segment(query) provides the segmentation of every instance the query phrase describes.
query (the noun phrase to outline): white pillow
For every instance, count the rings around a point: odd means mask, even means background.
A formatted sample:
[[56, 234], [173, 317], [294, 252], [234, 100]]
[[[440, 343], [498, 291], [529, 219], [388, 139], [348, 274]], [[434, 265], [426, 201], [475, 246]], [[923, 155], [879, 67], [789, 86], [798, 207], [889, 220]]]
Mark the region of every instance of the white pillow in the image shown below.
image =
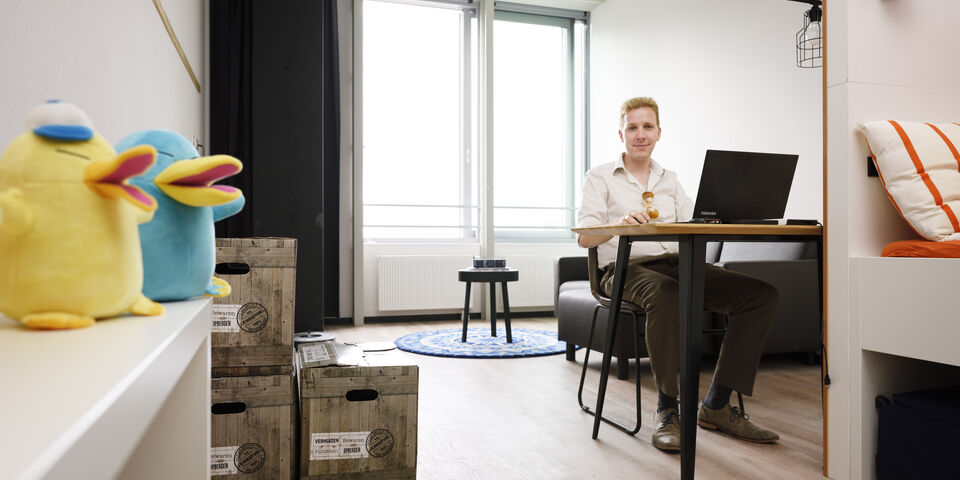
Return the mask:
[[868, 122], [859, 126], [865, 136], [876, 166], [889, 197], [900, 214], [915, 231], [927, 240], [938, 241], [960, 240], [960, 152], [960, 123], [940, 123], [902, 122], [893, 120]]

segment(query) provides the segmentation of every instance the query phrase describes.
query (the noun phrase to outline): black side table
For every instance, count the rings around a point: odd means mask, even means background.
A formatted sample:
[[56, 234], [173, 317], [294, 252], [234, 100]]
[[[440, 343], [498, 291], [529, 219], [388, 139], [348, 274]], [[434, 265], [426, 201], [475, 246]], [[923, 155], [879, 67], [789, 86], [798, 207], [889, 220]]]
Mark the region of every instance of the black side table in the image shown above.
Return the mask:
[[507, 343], [512, 343], [512, 337], [510, 321], [507, 282], [518, 281], [518, 270], [510, 268], [493, 268], [481, 269], [468, 268], [458, 270], [460, 281], [466, 282], [466, 288], [463, 318], [462, 343], [466, 341], [471, 289], [471, 282], [489, 282], [491, 312], [490, 316], [491, 326], [491, 336], [496, 337], [496, 298], [495, 287], [497, 282], [501, 282], [503, 299], [503, 309], [505, 320], [505, 327], [507, 338]]

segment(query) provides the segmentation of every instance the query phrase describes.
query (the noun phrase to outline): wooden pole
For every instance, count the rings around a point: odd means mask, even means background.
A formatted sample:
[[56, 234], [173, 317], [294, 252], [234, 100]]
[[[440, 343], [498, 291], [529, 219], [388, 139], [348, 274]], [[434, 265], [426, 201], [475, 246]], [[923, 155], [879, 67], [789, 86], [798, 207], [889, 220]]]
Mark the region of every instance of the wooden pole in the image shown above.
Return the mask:
[[166, 30], [180, 58], [198, 93], [201, 93], [201, 85], [192, 68], [172, 27], [163, 7], [160, 0], [152, 0], [160, 16]]

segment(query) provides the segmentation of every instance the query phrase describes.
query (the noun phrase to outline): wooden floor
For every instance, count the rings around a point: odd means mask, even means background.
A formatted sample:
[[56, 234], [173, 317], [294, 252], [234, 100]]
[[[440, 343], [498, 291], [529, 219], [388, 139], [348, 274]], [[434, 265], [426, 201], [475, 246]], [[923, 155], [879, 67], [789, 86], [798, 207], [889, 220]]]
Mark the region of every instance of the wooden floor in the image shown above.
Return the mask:
[[[576, 394], [584, 350], [580, 350], [577, 363], [566, 361], [564, 354], [520, 359], [459, 359], [408, 354], [420, 365], [418, 452], [418, 480], [517, 479], [534, 480], [597, 479], [679, 479], [680, 456], [656, 450], [650, 442], [656, 397], [647, 359], [641, 360], [643, 427], [634, 438], [602, 423], [598, 440], [591, 439], [593, 417], [579, 410]], [[774, 356], [763, 360], [754, 398], [745, 397], [746, 410], [751, 419], [781, 434], [781, 442], [770, 445], [749, 444], [715, 432], [698, 429], [696, 472], [697, 479], [821, 479], [821, 410], [818, 366], [807, 366], [792, 358]], [[326, 328], [342, 342], [391, 341], [405, 334], [429, 330], [460, 327], [459, 321], [369, 323], [362, 327], [331, 325]], [[604, 413], [628, 422], [633, 414], [634, 372], [629, 380], [618, 380], [614, 375], [610, 377]], [[593, 405], [599, 377], [600, 354], [592, 353], [584, 395], [586, 404]], [[513, 328], [534, 328], [556, 331], [556, 318], [513, 319]], [[701, 378], [701, 399], [712, 376], [713, 364], [707, 360]], [[483, 326], [479, 319], [470, 326]]]

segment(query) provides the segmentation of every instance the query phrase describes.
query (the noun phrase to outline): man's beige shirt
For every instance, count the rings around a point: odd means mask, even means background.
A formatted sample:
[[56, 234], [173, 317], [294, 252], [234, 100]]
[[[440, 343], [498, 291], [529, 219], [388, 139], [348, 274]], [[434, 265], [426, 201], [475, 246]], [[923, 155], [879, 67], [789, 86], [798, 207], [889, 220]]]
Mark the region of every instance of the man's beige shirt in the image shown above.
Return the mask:
[[[630, 211], [643, 211], [645, 206], [641, 196], [648, 189], [624, 168], [622, 156], [617, 161], [600, 165], [589, 170], [585, 176], [582, 189], [582, 200], [577, 221], [579, 227], [616, 223]], [[649, 188], [654, 194], [653, 206], [659, 211], [660, 216], [652, 221], [660, 223], [683, 222], [691, 219], [694, 205], [679, 183], [675, 172], [665, 169], [655, 161], [651, 160]], [[636, 258], [643, 262], [678, 253], [678, 244], [674, 242], [634, 242], [631, 248], [630, 259]], [[615, 237], [598, 247], [598, 262], [601, 267], [615, 262], [619, 239]]]

